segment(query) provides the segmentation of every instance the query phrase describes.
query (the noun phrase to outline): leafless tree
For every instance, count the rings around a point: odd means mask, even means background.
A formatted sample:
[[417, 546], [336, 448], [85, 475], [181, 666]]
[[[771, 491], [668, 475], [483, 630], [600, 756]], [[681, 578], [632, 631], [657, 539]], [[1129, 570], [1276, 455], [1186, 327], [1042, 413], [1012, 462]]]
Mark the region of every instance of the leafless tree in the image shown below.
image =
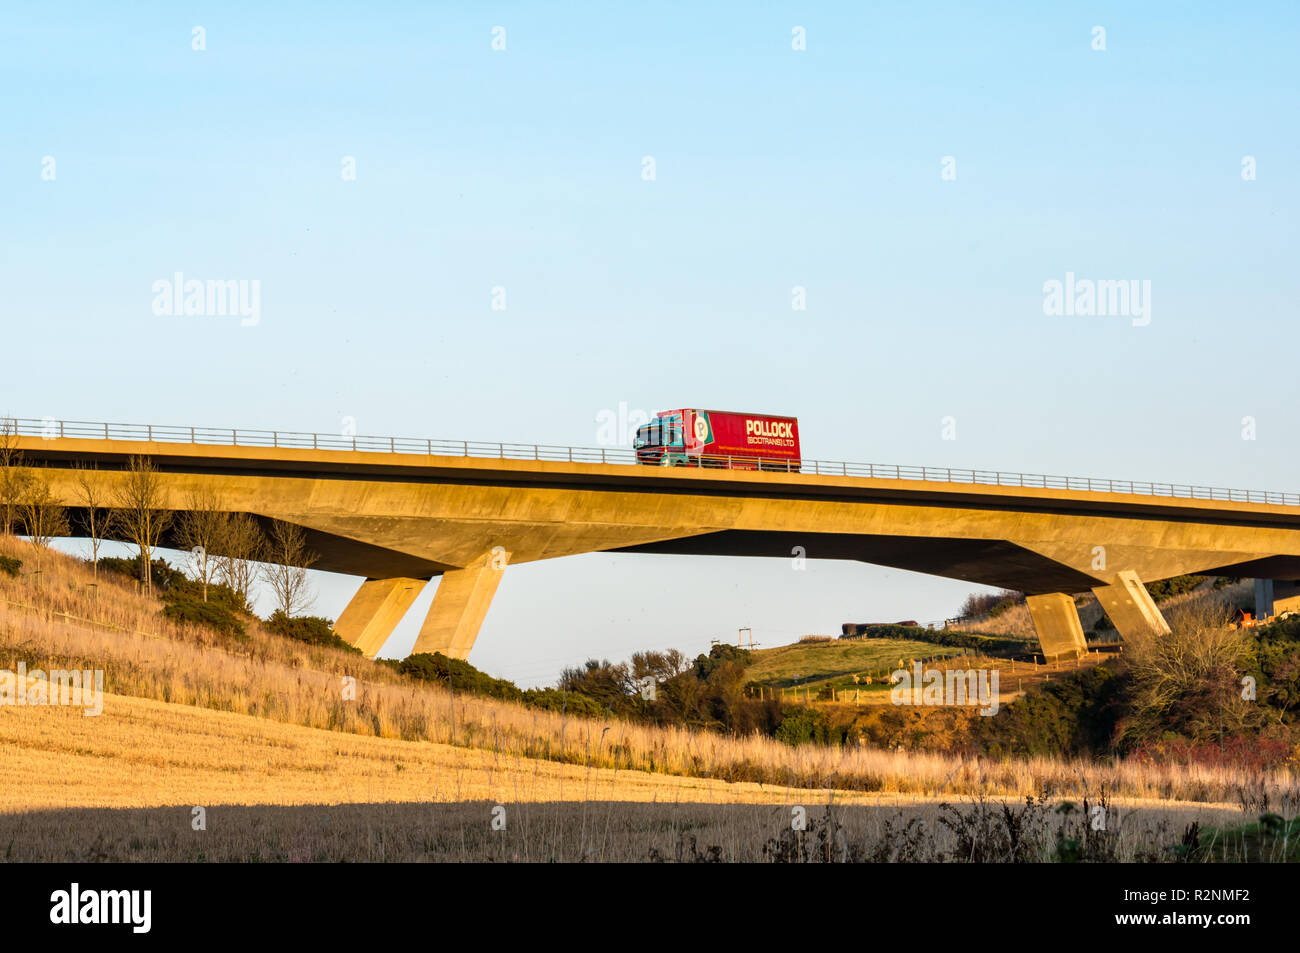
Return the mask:
[[1165, 731], [1173, 731], [1194, 741], [1206, 741], [1255, 726], [1264, 715], [1264, 707], [1243, 698], [1240, 680], [1252, 650], [1249, 633], [1228, 627], [1228, 606], [1223, 600], [1205, 599], [1181, 606], [1169, 613], [1169, 634], [1146, 629], [1126, 634], [1124, 655], [1132, 675], [1131, 701], [1132, 713], [1121, 727], [1124, 738], [1138, 743], [1159, 738]]
[[89, 534], [91, 544], [93, 573], [97, 580], [97, 575], [99, 552], [109, 530], [112, 514], [109, 508], [110, 494], [99, 476], [98, 471], [84, 465], [79, 464], [76, 469], [76, 492], [78, 502], [85, 512], [84, 525]]
[[141, 585], [144, 592], [152, 592], [152, 569], [153, 554], [163, 533], [171, 522], [172, 513], [165, 505], [165, 495], [158, 472], [147, 457], [130, 457], [125, 479], [114, 496], [114, 515], [122, 534], [139, 548], [141, 563]]
[[23, 467], [23, 455], [18, 446], [18, 435], [16, 421], [11, 418], [0, 418], [0, 515], [3, 521], [0, 525], [0, 533], [11, 534], [25, 494], [26, 473]]
[[231, 514], [223, 528], [217, 551], [216, 577], [218, 581], [235, 591], [246, 606], [251, 604], [253, 587], [258, 575], [258, 564], [266, 556], [266, 541], [256, 520], [250, 514]]
[[207, 602], [209, 585], [215, 582], [218, 566], [217, 552], [226, 536], [230, 515], [220, 508], [220, 497], [206, 484], [187, 493], [185, 509], [181, 511], [177, 519], [177, 541], [180, 547], [188, 551], [188, 560], [195, 578], [202, 586], [203, 601]]
[[66, 511], [52, 491], [48, 474], [37, 469], [27, 474], [24, 484], [24, 492], [20, 508], [25, 533], [37, 548], [39, 561], [41, 554], [55, 537], [67, 535], [69, 527]]
[[308, 610], [315, 601], [309, 590], [308, 568], [318, 557], [307, 549], [305, 533], [299, 526], [276, 520], [272, 523], [268, 537], [267, 562], [264, 568], [264, 576], [274, 595], [278, 609], [290, 617]]

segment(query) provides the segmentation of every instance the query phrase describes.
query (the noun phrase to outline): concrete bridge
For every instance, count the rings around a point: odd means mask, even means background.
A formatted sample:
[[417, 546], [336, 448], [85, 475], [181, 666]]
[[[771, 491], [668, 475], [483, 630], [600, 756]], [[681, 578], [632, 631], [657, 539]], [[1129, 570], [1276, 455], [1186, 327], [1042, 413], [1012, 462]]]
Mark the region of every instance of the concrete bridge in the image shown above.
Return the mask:
[[803, 461], [802, 472], [753, 471], [635, 466], [632, 451], [46, 421], [9, 420], [26, 463], [47, 468], [56, 497], [76, 513], [75, 465], [94, 465], [105, 481], [120, 481], [132, 455], [152, 459], [171, 506], [182, 510], [191, 491], [210, 488], [226, 510], [300, 525], [320, 558], [315, 568], [365, 577], [335, 625], [338, 633], [370, 655], [377, 653], [427, 582], [442, 577], [413, 650], [466, 658], [509, 564], [596, 551], [791, 557], [855, 560], [1024, 591], [1045, 656], [1062, 658], [1087, 650], [1071, 593], [1094, 592], [1121, 635], [1168, 628], [1143, 584], [1186, 572], [1300, 580], [1300, 495], [962, 470]]

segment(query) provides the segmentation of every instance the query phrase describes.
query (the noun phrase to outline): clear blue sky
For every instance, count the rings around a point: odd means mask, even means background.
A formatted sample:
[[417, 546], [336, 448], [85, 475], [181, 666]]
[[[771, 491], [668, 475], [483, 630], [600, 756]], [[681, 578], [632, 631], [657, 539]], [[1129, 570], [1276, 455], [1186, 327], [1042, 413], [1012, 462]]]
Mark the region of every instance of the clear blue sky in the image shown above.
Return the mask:
[[[564, 4], [172, 4], [12, 6], [0, 31], [3, 332], [0, 412], [22, 416], [335, 431], [351, 416], [362, 433], [593, 445], [601, 410], [710, 406], [798, 415], [807, 457], [1023, 470], [1297, 490], [1296, 227], [1300, 177], [1295, 4], [762, 4]], [[813, 562], [800, 574], [787, 561], [592, 555], [510, 568], [470, 660], [531, 685], [586, 657], [674, 646], [693, 653], [749, 624], [764, 644], [838, 630], [841, 621], [951, 615], [969, 585], [857, 564]], [[154, 315], [152, 284], [178, 271], [191, 278], [259, 280], [261, 319]], [[1150, 280], [1152, 320], [1043, 314], [1043, 282], [1078, 278]], [[320, 575], [318, 610], [336, 616], [356, 582]], [[406, 654], [432, 593], [430, 586], [384, 654]], [[806, 287], [807, 311], [791, 310], [793, 286]], [[507, 311], [490, 309], [495, 286], [506, 288]], [[957, 440], [942, 440], [942, 417], [955, 417]], [[791, 49], [793, 27], [805, 27], [807, 50]], [[506, 51], [491, 49], [493, 27], [505, 27]], [[356, 181], [341, 177], [343, 157], [356, 157]], [[1242, 179], [1242, 157], [1254, 156], [1258, 177]], [[1257, 439], [1242, 440], [1244, 416], [1256, 418]], [[654, 157], [656, 180], [642, 180], [642, 157]], [[956, 180], [941, 178], [943, 157], [955, 158]], [[193, 27], [204, 27], [206, 50], [192, 50]], [[1093, 50], [1093, 27], [1105, 27], [1105, 51]]]

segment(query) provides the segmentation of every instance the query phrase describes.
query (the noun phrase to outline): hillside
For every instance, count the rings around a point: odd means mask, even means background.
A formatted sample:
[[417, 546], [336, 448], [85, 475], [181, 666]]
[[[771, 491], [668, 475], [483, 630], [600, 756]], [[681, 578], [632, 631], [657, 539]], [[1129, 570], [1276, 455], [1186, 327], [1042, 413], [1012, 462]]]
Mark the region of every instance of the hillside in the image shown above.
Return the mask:
[[[266, 632], [252, 621], [243, 639], [163, 617], [161, 604], [101, 572], [97, 587], [86, 563], [54, 552], [44, 552], [39, 574], [24, 567], [15, 578], [0, 572], [0, 665], [103, 668], [109, 693], [245, 715], [289, 725], [409, 742], [435, 742], [516, 757], [603, 768], [804, 787], [912, 794], [975, 793], [1032, 794], [1046, 786], [1060, 788], [1103, 783], [1134, 798], [1194, 791], [1197, 797], [1231, 799], [1235, 782], [1229, 772], [1207, 786], [1203, 777], [1187, 786], [1178, 767], [1081, 764], [1055, 760], [1008, 762], [840, 746], [801, 745], [794, 749], [772, 738], [637, 723], [616, 718], [586, 718], [478, 696], [449, 692], [439, 685], [405, 679], [392, 668], [337, 649], [295, 642]], [[33, 546], [20, 540], [0, 538], [0, 554], [33, 562]], [[344, 676], [356, 678], [356, 700], [345, 700], [340, 689]]]
[[[847, 714], [845, 743], [817, 744], [818, 732], [799, 734], [809, 708], [790, 706], [776, 738], [649, 723], [612, 715], [585, 717], [462, 692], [408, 677], [350, 651], [283, 638], [249, 616], [241, 634], [168, 618], [162, 601], [136, 593], [131, 582], [101, 571], [97, 581], [86, 563], [12, 538], [0, 538], [0, 556], [13, 572], [0, 571], [0, 669], [81, 667], [106, 673], [103, 713], [92, 718], [71, 707], [0, 708], [0, 833], [18, 837], [26, 856], [66, 857], [73, 848], [56, 834], [77, 811], [115, 811], [96, 820], [97, 830], [115, 831], [96, 858], [279, 859], [306, 852], [306, 860], [333, 856], [349, 842], [354, 856], [387, 857], [382, 842], [356, 846], [357, 829], [296, 839], [295, 830], [319, 827], [320, 805], [355, 805], [347, 815], [365, 827], [376, 816], [415, 838], [394, 851], [499, 856], [493, 844], [418, 840], [418, 805], [438, 803], [483, 815], [494, 802], [526, 808], [557, 837], [551, 859], [589, 837], [588, 811], [599, 807], [606, 835], [605, 857], [627, 859], [684, 849], [676, 838], [679, 824], [730, 832], [733, 854], [757, 860], [763, 844], [752, 821], [689, 818], [637, 813], [630, 804], [857, 804], [911, 811], [938, 797], [1048, 798], [1106, 796], [1140, 811], [1144, 825], [1171, 804], [1175, 817], [1222, 823], [1227, 804], [1276, 803], [1296, 791], [1290, 771], [1263, 767], [1247, 782], [1236, 765], [1062, 757], [1059, 736], [1048, 733], [1023, 756], [984, 755], [950, 745], [965, 736], [1008, 752], [1040, 722], [966, 717], [969, 712], [874, 709], [890, 723]], [[811, 647], [823, 651], [818, 675], [831, 680], [860, 665], [895, 664], [902, 647], [935, 655], [930, 643], [865, 642], [771, 650], [753, 662], [774, 679], [807, 664]], [[249, 806], [235, 815], [248, 826], [198, 848], [158, 819], [195, 806]], [[513, 858], [530, 859], [528, 845], [512, 840]], [[255, 832], [262, 823], [279, 825], [268, 840]], [[344, 692], [345, 679], [355, 679], [355, 698]], [[934, 744], [897, 744], [927, 735]], [[872, 836], [892, 836], [877, 823]]]
[[960, 649], [909, 639], [872, 640], [801, 643], [753, 651], [753, 663], [746, 668], [746, 676], [753, 682], [777, 688], [811, 685], [834, 679], [849, 677], [857, 673], [874, 673], [877, 677], [911, 659], [929, 659], [959, 654]]

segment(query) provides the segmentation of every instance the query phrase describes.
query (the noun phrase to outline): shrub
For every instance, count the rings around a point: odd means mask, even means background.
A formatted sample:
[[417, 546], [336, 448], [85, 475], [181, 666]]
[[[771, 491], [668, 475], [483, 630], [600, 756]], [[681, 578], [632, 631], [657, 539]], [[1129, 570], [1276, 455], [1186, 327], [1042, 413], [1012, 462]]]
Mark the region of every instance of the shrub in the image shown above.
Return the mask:
[[[165, 601], [189, 601], [204, 602], [204, 590], [202, 584], [179, 574], [179, 578], [173, 577], [163, 590], [162, 597]], [[210, 582], [207, 586], [207, 603], [218, 605], [233, 613], [251, 614], [248, 607], [236, 592], [228, 586]]]
[[558, 684], [560, 691], [568, 693], [577, 693], [590, 697], [611, 710], [625, 710], [636, 689], [635, 682], [630, 669], [625, 663], [614, 664], [607, 660], [589, 659], [583, 666], [566, 668], [562, 671]]
[[528, 689], [523, 694], [525, 702], [530, 706], [550, 711], [560, 711], [577, 716], [599, 718], [608, 717], [612, 712], [596, 700], [580, 693], [568, 692], [549, 687], [541, 689]]
[[207, 626], [215, 630], [242, 640], [248, 639], [243, 620], [229, 609], [216, 603], [191, 600], [172, 600], [165, 605], [162, 614], [168, 619]]
[[1185, 607], [1169, 616], [1170, 633], [1162, 634], [1144, 630], [1128, 635], [1124, 655], [1133, 679], [1128, 716], [1121, 725], [1123, 739], [1135, 746], [1158, 739], [1169, 732], [1196, 742], [1222, 737], [1255, 725], [1263, 716], [1260, 706], [1242, 697], [1240, 679], [1257, 643], [1249, 631], [1226, 628], [1226, 611], [1219, 605], [1204, 603]]
[[277, 609], [263, 624], [268, 631], [281, 636], [309, 644], [335, 648], [360, 654], [360, 650], [337, 635], [332, 628], [333, 621], [320, 617], [306, 616], [292, 617]]
[[0, 555], [0, 571], [13, 577], [17, 577], [23, 564], [22, 560], [12, 557]]
[[1146, 584], [1146, 588], [1154, 601], [1159, 602], [1165, 601], [1175, 596], [1194, 590], [1204, 582], [1204, 577], [1193, 575], [1182, 575]]
[[965, 600], [959, 610], [959, 616], [966, 618], [981, 616], [995, 617], [1016, 605], [1025, 601], [1025, 597], [1023, 593], [1011, 590], [1003, 590], [995, 593], [972, 593]]
[[843, 740], [843, 732], [831, 724], [826, 714], [819, 710], [802, 707], [793, 707], [786, 710], [782, 719], [775, 732], [775, 739], [791, 746], [809, 743], [840, 745]]
[[1011, 637], [988, 636], [952, 629], [933, 629], [921, 626], [879, 625], [864, 629], [859, 637], [870, 639], [903, 639], [920, 641], [943, 646], [969, 649], [992, 655], [1001, 654], [1012, 654], [1037, 649], [1037, 642]]
[[694, 671], [697, 678], [701, 680], [707, 680], [719, 667], [729, 662], [735, 663], [743, 668], [753, 663], [753, 653], [749, 650], [726, 644], [719, 644], [711, 647], [709, 654], [697, 656], [694, 665]]
[[[100, 568], [126, 577], [134, 581], [140, 580], [141, 576], [142, 556], [133, 557], [100, 557], [98, 564]], [[152, 561], [150, 572], [153, 588], [164, 593], [172, 585], [187, 580], [183, 573], [171, 567], [165, 560], [159, 558]]]
[[[174, 568], [162, 558], [153, 560], [151, 574], [154, 591], [166, 603], [201, 603], [214, 604], [232, 614], [251, 615], [249, 608], [234, 590], [225, 585], [209, 582], [206, 588], [206, 601], [202, 584], [189, 578], [181, 571]], [[140, 556], [132, 557], [100, 557], [99, 567], [137, 582], [140, 577]]]
[[512, 682], [491, 677], [463, 660], [453, 659], [437, 652], [413, 654], [398, 664], [398, 669], [401, 674], [420, 680], [446, 685], [455, 690], [507, 700], [523, 701], [526, 695]]

